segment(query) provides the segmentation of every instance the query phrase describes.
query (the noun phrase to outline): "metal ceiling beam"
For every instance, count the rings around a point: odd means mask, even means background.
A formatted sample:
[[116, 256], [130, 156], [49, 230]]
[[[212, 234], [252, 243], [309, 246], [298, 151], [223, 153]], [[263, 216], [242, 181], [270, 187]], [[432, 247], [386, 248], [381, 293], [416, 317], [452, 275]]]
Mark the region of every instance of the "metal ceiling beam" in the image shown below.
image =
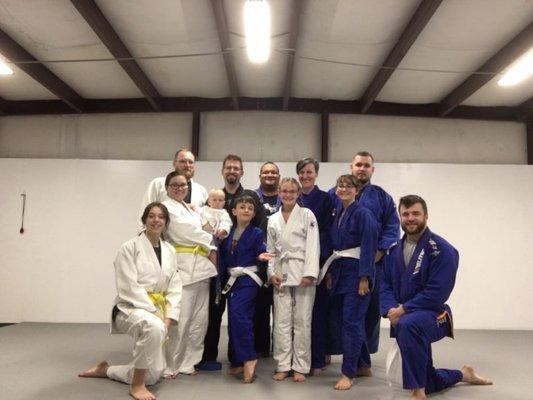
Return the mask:
[[[173, 112], [196, 112], [229, 111], [233, 110], [233, 99], [229, 97], [225, 98], [212, 98], [181, 97], [177, 98], [161, 98], [160, 102], [164, 111]], [[290, 98], [288, 111], [297, 112], [340, 114], [360, 114], [361, 105], [360, 101], [329, 100], [297, 98]], [[517, 107], [485, 107], [459, 106], [450, 113], [446, 118], [524, 122], [519, 117], [521, 109]], [[134, 113], [153, 112], [153, 110], [143, 97], [136, 99], [84, 99], [85, 113]], [[373, 115], [439, 118], [439, 104], [409, 104], [376, 102], [367, 113]], [[65, 114], [72, 113], [72, 110], [60, 101], [54, 100], [15, 101], [5, 100], [3, 110], [5, 115]], [[244, 111], [282, 111], [283, 103], [283, 97], [267, 98], [257, 98], [239, 97], [240, 109]]]
[[154, 110], [161, 111], [161, 107], [158, 101], [162, 97], [152, 83], [135, 60], [124, 60], [128, 58], [133, 58], [132, 55], [102, 12], [94, 0], [71, 0], [71, 2], [115, 58], [121, 66], [148, 101]]
[[296, 48], [299, 30], [300, 18], [302, 11], [303, 0], [293, 0], [292, 14], [290, 24], [289, 40], [286, 71], [283, 94], [283, 110], [288, 110], [290, 96], [293, 78], [294, 66], [294, 57], [296, 52]]
[[7, 59], [14, 63], [25, 62], [33, 62], [17, 64], [18, 67], [51, 92], [65, 103], [73, 110], [77, 112], [83, 112], [84, 106], [84, 102], [83, 98], [57, 76], [41, 63], [31, 54], [27, 51], [7, 34], [0, 29], [0, 53]]
[[497, 74], [513, 62], [524, 53], [532, 47], [533, 43], [533, 21], [481, 66], [476, 72], [472, 74], [464, 81], [443, 98], [440, 103], [440, 110], [439, 115], [446, 116], [460, 104], [493, 78]]
[[533, 165], [533, 121], [531, 121], [526, 123], [527, 137], [527, 151], [528, 165]]
[[367, 112], [386, 83], [394, 72], [418, 37], [430, 20], [442, 2], [442, 0], [423, 0], [420, 4], [400, 36], [396, 44], [389, 54], [365, 91], [361, 99], [362, 106], [361, 111], [363, 113]]
[[525, 101], [518, 106], [519, 111], [518, 118], [524, 121], [533, 121], [533, 97], [531, 97], [531, 98]]
[[222, 52], [228, 83], [233, 104], [233, 109], [238, 110], [239, 108], [239, 90], [235, 66], [233, 56], [230, 52], [231, 47], [224, 4], [223, 0], [211, 0], [211, 2], [217, 28], [219, 40]]

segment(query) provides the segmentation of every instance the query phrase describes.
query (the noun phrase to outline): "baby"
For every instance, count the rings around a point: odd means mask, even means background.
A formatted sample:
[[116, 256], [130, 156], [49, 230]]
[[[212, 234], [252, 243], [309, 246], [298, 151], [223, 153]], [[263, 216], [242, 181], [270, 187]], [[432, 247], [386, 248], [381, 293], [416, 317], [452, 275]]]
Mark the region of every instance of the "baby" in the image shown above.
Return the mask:
[[233, 224], [228, 213], [224, 208], [225, 202], [225, 195], [223, 190], [219, 189], [212, 189], [209, 193], [206, 206], [201, 207], [198, 211], [202, 219], [202, 225], [204, 230], [212, 234], [219, 239], [223, 239], [227, 237]]

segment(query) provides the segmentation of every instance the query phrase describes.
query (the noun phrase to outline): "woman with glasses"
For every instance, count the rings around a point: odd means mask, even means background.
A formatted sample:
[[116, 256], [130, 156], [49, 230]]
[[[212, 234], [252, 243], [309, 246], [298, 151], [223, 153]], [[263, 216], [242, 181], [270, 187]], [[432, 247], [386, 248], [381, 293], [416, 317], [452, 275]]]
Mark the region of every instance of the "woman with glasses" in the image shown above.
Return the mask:
[[166, 235], [167, 240], [175, 247], [178, 269], [182, 279], [183, 289], [181, 308], [181, 317], [176, 329], [172, 331], [172, 336], [171, 346], [167, 346], [168, 360], [167, 376], [175, 376], [179, 373], [191, 375], [196, 373], [194, 366], [201, 361], [204, 345], [204, 339], [208, 324], [209, 286], [210, 278], [217, 275], [216, 262], [216, 247], [212, 244], [213, 236], [202, 229], [201, 217], [184, 202], [188, 192], [188, 186], [186, 177], [182, 172], [174, 171], [167, 175], [165, 185], [169, 199], [164, 202], [170, 213], [170, 222]]
[[365, 316], [368, 306], [375, 273], [374, 257], [377, 250], [378, 228], [372, 213], [367, 209], [359, 205], [355, 200], [360, 185], [354, 176], [348, 174], [338, 177], [336, 185], [336, 193], [340, 201], [335, 211], [335, 215], [331, 230], [333, 252], [322, 268], [319, 277], [319, 283], [325, 277], [333, 301], [337, 301], [341, 308], [341, 332], [343, 357], [342, 368], [342, 375], [333, 388], [339, 390], [347, 390], [351, 388], [357, 370], [359, 357], [365, 362], [370, 358], [366, 348], [365, 323]]

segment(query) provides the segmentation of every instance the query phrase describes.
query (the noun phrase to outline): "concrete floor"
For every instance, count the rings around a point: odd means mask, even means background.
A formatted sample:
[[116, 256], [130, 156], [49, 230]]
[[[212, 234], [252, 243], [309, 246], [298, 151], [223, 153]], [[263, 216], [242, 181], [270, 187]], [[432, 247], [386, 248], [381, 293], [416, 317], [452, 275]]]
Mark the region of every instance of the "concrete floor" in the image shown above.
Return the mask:
[[[78, 372], [105, 359], [112, 363], [127, 363], [130, 357], [131, 339], [124, 335], [108, 335], [108, 324], [68, 324], [23, 323], [0, 327], [0, 398], [13, 400], [82, 399], [127, 399], [127, 385], [104, 379], [84, 379], [76, 377]], [[333, 362], [321, 376], [309, 378], [304, 384], [297, 384], [291, 381], [275, 382], [271, 379], [274, 365], [273, 359], [260, 359], [257, 373], [258, 377], [254, 384], [244, 385], [237, 379], [226, 374], [225, 369], [221, 372], [202, 373], [196, 376], [180, 376], [174, 380], [163, 381], [152, 388], [158, 399], [187, 400], [239, 399], [270, 400], [277, 398], [304, 399], [408, 399], [408, 393], [399, 388], [387, 386], [385, 376], [385, 357], [391, 342], [387, 332], [383, 329], [380, 352], [373, 357], [374, 377], [357, 379], [354, 387], [348, 392], [333, 391], [332, 387], [340, 373], [340, 357], [334, 357]], [[494, 380], [495, 385], [487, 387], [477, 387], [462, 385], [430, 397], [436, 399], [533, 399], [533, 380], [529, 377], [533, 364], [533, 332], [491, 331], [458, 331], [455, 340], [446, 339], [434, 345], [433, 350], [436, 367], [458, 368], [464, 363], [473, 364], [480, 373]], [[225, 355], [227, 336], [223, 335], [220, 355]]]

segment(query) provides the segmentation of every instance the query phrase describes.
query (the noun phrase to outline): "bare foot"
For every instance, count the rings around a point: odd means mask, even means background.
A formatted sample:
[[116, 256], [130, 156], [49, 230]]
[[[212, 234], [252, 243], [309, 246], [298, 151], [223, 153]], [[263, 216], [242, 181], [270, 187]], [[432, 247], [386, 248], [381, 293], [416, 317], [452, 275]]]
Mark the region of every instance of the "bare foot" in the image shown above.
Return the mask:
[[426, 399], [425, 393], [425, 389], [423, 388], [414, 389], [411, 395], [410, 400], [421, 400]]
[[348, 390], [352, 387], [353, 383], [353, 379], [351, 379], [344, 375], [342, 375], [342, 376], [337, 382], [334, 387], [335, 390]]
[[285, 371], [281, 372], [277, 372], [273, 375], [272, 379], [276, 381], [281, 381], [285, 379], [289, 376], [289, 372]]
[[325, 369], [326, 368], [313, 368], [312, 370], [311, 368], [310, 375], [313, 376], [317, 376], [322, 374]]
[[294, 371], [293, 377], [293, 381], [296, 382], [304, 382], [306, 381], [306, 377], [305, 375], [298, 372]]
[[472, 366], [464, 365], [461, 370], [463, 374], [463, 377], [462, 382], [465, 382], [474, 385], [492, 385], [493, 383], [492, 381], [486, 378], [480, 376], [476, 374], [476, 373]]
[[331, 355], [326, 355], [325, 360], [326, 365], [330, 365], [331, 363]]
[[367, 366], [362, 366], [364, 367], [361, 367], [357, 370], [356, 375], [358, 377], [372, 377], [372, 372], [371, 368]]
[[79, 377], [106, 378], [107, 376], [107, 370], [109, 366], [109, 365], [106, 361], [102, 361], [96, 366], [90, 368], [78, 374]]
[[135, 399], [138, 400], [156, 400], [156, 399], [155, 395], [150, 392], [143, 383], [142, 385], [134, 386], [130, 386], [129, 394]]
[[255, 377], [255, 370], [257, 363], [257, 359], [253, 360], [252, 360], [244, 362], [243, 371], [243, 383], [251, 383], [254, 381]]
[[233, 366], [228, 369], [228, 374], [231, 375], [237, 375], [243, 373], [243, 369], [244, 370], [242, 366]]

